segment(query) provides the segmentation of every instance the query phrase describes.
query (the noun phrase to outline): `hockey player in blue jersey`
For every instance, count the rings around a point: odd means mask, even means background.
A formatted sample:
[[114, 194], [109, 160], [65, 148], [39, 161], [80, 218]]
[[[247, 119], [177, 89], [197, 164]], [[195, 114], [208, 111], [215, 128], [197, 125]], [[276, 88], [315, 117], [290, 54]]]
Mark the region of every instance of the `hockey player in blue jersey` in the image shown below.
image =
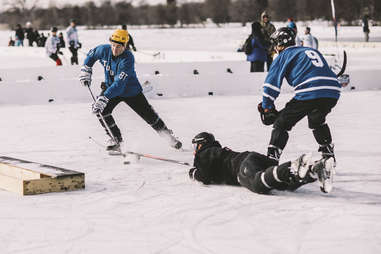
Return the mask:
[[[329, 67], [326, 61], [320, 52], [312, 48], [295, 46], [295, 34], [292, 29], [283, 27], [277, 30], [271, 37], [273, 44], [279, 55], [274, 61], [265, 80], [263, 87], [263, 101], [257, 106], [261, 114], [262, 121], [267, 125], [273, 124], [273, 128], [267, 153], [268, 157], [278, 161], [282, 152], [286, 145], [289, 137], [288, 133], [296, 123], [306, 116], [308, 119], [308, 125], [312, 130], [314, 136], [319, 146], [319, 151], [322, 152], [323, 159], [335, 159], [330, 129], [326, 121], [326, 117], [337, 103], [340, 96], [341, 86], [335, 74]], [[292, 100], [287, 103], [283, 110], [279, 112], [275, 109], [274, 102], [279, 94], [284, 77], [294, 89], [295, 95]]]
[[[125, 102], [161, 136], [169, 141], [169, 145], [179, 150], [183, 145], [178, 139], [174, 137], [172, 130], [168, 129], [166, 125], [148, 102], [146, 98], [142, 92], [142, 88], [135, 73], [134, 60], [134, 56], [126, 47], [129, 37], [127, 30], [117, 29], [110, 38], [110, 44], [104, 44], [96, 47], [88, 52], [87, 56], [81, 69], [80, 78], [80, 82], [84, 85], [91, 85], [92, 69], [93, 65], [98, 61], [104, 66], [105, 80], [101, 95], [97, 97], [96, 101], [92, 106], [93, 113], [97, 114], [98, 118], [102, 115], [112, 134], [116, 138], [111, 138], [106, 150], [115, 151], [120, 151], [120, 147], [123, 140], [120, 130], [116, 124], [112, 114], [113, 109], [121, 102]], [[106, 128], [106, 133], [110, 135], [107, 130]]]

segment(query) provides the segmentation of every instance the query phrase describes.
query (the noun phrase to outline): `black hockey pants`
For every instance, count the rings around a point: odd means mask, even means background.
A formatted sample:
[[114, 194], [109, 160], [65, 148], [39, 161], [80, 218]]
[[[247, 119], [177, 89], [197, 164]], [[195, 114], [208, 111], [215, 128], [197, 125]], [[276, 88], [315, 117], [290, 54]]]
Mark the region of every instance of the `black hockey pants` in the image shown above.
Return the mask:
[[[116, 124], [114, 119], [112, 115], [112, 112], [119, 103], [123, 101], [141, 117], [145, 121], [151, 126], [154, 130], [159, 131], [167, 129], [166, 125], [148, 102], [143, 93], [139, 93], [138, 95], [131, 97], [115, 97], [109, 100], [107, 105], [102, 113], [102, 115], [106, 123], [109, 127], [114, 137], [115, 137], [119, 140], [122, 140], [122, 138], [120, 130]], [[106, 129], [106, 133], [109, 134]]]
[[[272, 166], [265, 168], [261, 167], [258, 163], [258, 159], [250, 153], [242, 163], [238, 175], [238, 180], [241, 185], [256, 193], [267, 194], [271, 189], [284, 190], [288, 188], [290, 181], [290, 168], [291, 162], [284, 163], [279, 166]], [[277, 164], [275, 161], [273, 165]]]
[[69, 47], [70, 52], [72, 53], [71, 62], [72, 65], [77, 64], [78, 66], [78, 48], [77, 48], [73, 45], [71, 44]]
[[332, 139], [329, 127], [325, 122], [326, 121], [326, 117], [331, 110], [337, 103], [337, 99], [331, 98], [320, 98], [316, 99], [303, 101], [293, 99], [287, 103], [284, 109], [283, 109], [273, 125], [273, 128], [269, 147], [276, 147], [283, 150], [287, 143], [288, 139], [288, 131], [290, 131], [296, 123], [306, 116], [308, 117], [308, 127], [313, 130], [314, 137], [319, 145], [327, 145], [331, 143]]

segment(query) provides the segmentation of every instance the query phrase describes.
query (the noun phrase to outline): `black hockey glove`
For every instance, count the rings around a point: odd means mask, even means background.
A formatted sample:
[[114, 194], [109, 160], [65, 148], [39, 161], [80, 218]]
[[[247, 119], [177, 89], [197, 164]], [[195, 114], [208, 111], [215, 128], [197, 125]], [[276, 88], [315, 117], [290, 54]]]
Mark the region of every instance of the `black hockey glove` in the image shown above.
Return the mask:
[[259, 110], [261, 120], [264, 125], [272, 125], [278, 117], [279, 113], [275, 108], [269, 109], [269, 110], [265, 112], [265, 111], [262, 107], [262, 103], [261, 101], [258, 105], [258, 112]]
[[202, 169], [198, 169], [194, 167], [189, 170], [189, 176], [191, 180], [202, 182], [202, 183], [207, 185], [211, 183], [210, 179], [205, 175]]

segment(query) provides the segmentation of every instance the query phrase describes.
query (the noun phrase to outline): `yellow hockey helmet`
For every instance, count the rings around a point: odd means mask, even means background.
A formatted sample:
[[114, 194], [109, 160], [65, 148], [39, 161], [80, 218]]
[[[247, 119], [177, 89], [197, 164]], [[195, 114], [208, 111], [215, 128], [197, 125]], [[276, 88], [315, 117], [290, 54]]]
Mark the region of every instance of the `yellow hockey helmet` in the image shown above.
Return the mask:
[[118, 43], [124, 45], [124, 47], [127, 43], [129, 39], [129, 36], [127, 30], [117, 29], [117, 31], [116, 29], [112, 35], [111, 34], [110, 41], [113, 42]]

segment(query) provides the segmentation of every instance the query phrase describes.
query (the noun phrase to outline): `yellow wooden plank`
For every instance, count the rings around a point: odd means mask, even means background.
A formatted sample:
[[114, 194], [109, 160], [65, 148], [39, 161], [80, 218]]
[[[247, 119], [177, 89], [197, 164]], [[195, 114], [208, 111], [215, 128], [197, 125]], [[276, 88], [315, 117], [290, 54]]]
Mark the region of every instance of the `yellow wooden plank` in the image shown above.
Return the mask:
[[70, 191], [77, 190], [85, 188], [85, 174], [78, 174], [76, 175], [72, 175], [54, 178], [44, 178], [32, 180], [24, 180], [23, 185], [24, 190], [23, 193], [25, 195], [42, 194], [40, 193], [57, 192]]
[[17, 193], [21, 195], [23, 195], [24, 191], [23, 190], [23, 180], [11, 176], [0, 174], [0, 188], [8, 191]]

